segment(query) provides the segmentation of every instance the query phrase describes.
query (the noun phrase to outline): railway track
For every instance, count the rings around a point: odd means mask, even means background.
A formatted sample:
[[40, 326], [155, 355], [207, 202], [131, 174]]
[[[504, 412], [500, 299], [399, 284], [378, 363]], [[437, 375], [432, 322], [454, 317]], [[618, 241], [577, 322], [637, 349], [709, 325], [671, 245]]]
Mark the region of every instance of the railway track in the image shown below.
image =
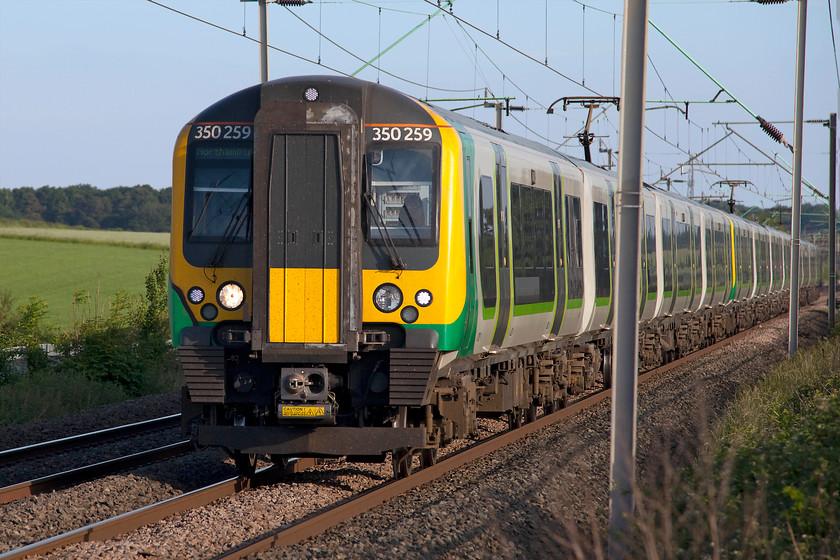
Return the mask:
[[[111, 459], [89, 462], [73, 467], [64, 466], [63, 470], [40, 476], [36, 475], [33, 479], [19, 481], [4, 475], [5, 486], [0, 487], [0, 505], [22, 498], [77, 484], [142, 465], [184, 454], [194, 449], [187, 441], [182, 440], [166, 445], [131, 453]], [[102, 446], [129, 438], [152, 434], [179, 426], [180, 413], [167, 416], [39, 443], [0, 451], [0, 469], [14, 469], [24, 462], [31, 462]], [[79, 462], [71, 459], [70, 464]]]
[[176, 427], [180, 425], [180, 413], [167, 416], [87, 433], [0, 451], [0, 468], [15, 465], [22, 461], [36, 459], [48, 455], [62, 453], [70, 450], [97, 445], [142, 434]]
[[[308, 517], [286, 527], [279, 528], [216, 556], [212, 560], [234, 560], [272, 548], [289, 546], [318, 535], [422, 485], [444, 476], [452, 471], [481, 458], [553, 424], [562, 421], [597, 405], [612, 396], [612, 389], [602, 389], [588, 393], [565, 408], [537, 419], [520, 427], [490, 437], [442, 459], [436, 464], [416, 472], [406, 478], [391, 481], [317, 514]], [[749, 329], [715, 344], [695, 352], [687, 356], [639, 375], [639, 384], [697, 359], [748, 335]]]
[[[594, 406], [611, 396], [611, 390], [606, 389], [589, 393], [563, 409], [540, 418], [519, 428], [492, 436], [442, 459], [436, 464], [416, 472], [407, 478], [388, 482], [291, 524], [265, 533], [256, 539], [244, 543], [220, 554], [217, 558], [239, 558], [269, 548], [291, 545], [321, 533], [413, 489], [443, 476], [452, 471], [546, 427]], [[25, 546], [0, 555], [0, 560], [24, 557], [35, 554], [42, 554], [73, 543], [107, 540], [119, 534], [126, 533], [176, 514], [204, 506], [218, 499], [271, 482], [284, 473], [301, 471], [313, 465], [314, 461], [297, 461], [282, 471], [274, 467], [258, 471], [253, 480], [231, 478], [204, 488]], [[640, 383], [687, 363], [747, 335], [747, 330], [726, 340], [641, 375]]]
[[0, 488], [0, 504], [4, 504], [24, 497], [31, 496], [61, 488], [67, 487], [135, 467], [185, 454], [194, 450], [194, 446], [188, 441], [181, 441], [169, 445], [73, 469]]
[[176, 497], [147, 506], [43, 540], [31, 544], [0, 555], [0, 560], [12, 560], [40, 554], [45, 554], [71, 544], [97, 540], [106, 540], [180, 513], [205, 506], [216, 500], [262, 484], [270, 483], [278, 476], [300, 471], [314, 466], [315, 460], [305, 459], [291, 462], [284, 468], [270, 467], [257, 471], [253, 479], [245, 479], [241, 477], [230, 478]]

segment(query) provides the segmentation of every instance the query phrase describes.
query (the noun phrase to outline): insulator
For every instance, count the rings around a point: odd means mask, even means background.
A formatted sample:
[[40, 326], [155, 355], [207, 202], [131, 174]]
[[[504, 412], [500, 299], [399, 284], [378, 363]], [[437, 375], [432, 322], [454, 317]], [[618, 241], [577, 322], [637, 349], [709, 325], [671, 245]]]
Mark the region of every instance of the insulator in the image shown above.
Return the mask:
[[779, 4], [787, 2], [789, 0], [751, 0], [753, 1], [760, 4]]
[[787, 143], [784, 138], [783, 133], [776, 127], [771, 123], [762, 118], [763, 117], [758, 116], [757, 118], [759, 122], [762, 129], [772, 138], [779, 143], [786, 145]]

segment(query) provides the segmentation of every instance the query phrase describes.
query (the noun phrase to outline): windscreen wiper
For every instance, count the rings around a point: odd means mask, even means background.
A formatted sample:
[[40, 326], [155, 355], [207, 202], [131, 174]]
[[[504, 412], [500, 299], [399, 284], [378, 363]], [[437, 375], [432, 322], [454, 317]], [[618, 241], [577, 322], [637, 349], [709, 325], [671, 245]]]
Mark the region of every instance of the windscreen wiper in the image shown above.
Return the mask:
[[246, 195], [241, 198], [226, 227], [221, 242], [218, 246], [216, 251], [208, 265], [213, 267], [215, 276], [215, 268], [220, 265], [226, 250], [229, 245], [239, 234], [246, 219], [251, 216], [250, 205], [252, 194], [250, 190]]
[[385, 227], [384, 219], [377, 207], [370, 192], [365, 192], [363, 196], [368, 203], [368, 207], [372, 210], [373, 215], [376, 217], [375, 224], [385, 245], [389, 257], [392, 270], [406, 270], [405, 262], [402, 260], [386, 226]]
[[216, 193], [216, 189], [224, 182], [232, 176], [232, 174], [228, 174], [228, 175], [220, 179], [211, 185], [208, 191], [209, 193], [206, 197], [201, 211], [197, 220], [196, 220], [192, 230], [187, 241], [192, 241], [196, 231], [203, 220], [210, 200]]

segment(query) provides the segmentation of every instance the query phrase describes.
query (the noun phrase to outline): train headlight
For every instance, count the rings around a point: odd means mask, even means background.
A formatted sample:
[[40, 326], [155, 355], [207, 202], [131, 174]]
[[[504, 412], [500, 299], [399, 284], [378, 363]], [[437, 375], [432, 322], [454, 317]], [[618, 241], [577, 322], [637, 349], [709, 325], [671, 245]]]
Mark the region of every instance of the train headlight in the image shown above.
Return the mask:
[[217, 299], [220, 305], [225, 309], [231, 311], [238, 309], [244, 303], [244, 290], [237, 282], [227, 282], [220, 287], [217, 293]]
[[420, 289], [415, 295], [415, 301], [419, 307], [426, 307], [430, 305], [432, 301], [432, 295], [430, 291], [425, 289]]
[[373, 298], [375, 307], [381, 312], [388, 313], [395, 311], [400, 307], [403, 297], [399, 288], [392, 284], [383, 284], [374, 291]]
[[204, 291], [199, 287], [196, 286], [189, 289], [187, 297], [192, 304], [197, 304], [201, 303], [204, 299], [205, 295]]

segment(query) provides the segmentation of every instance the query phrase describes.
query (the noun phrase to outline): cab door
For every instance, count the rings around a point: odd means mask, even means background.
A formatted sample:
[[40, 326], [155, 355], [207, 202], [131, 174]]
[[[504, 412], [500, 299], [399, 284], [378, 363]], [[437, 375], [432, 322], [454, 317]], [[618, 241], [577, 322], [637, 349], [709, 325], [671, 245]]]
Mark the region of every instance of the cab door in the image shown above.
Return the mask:
[[269, 184], [268, 230], [268, 342], [311, 343], [335, 343], [339, 341], [341, 275], [340, 270], [340, 215], [341, 186], [338, 165], [338, 137], [332, 134], [277, 134], [273, 136]]

